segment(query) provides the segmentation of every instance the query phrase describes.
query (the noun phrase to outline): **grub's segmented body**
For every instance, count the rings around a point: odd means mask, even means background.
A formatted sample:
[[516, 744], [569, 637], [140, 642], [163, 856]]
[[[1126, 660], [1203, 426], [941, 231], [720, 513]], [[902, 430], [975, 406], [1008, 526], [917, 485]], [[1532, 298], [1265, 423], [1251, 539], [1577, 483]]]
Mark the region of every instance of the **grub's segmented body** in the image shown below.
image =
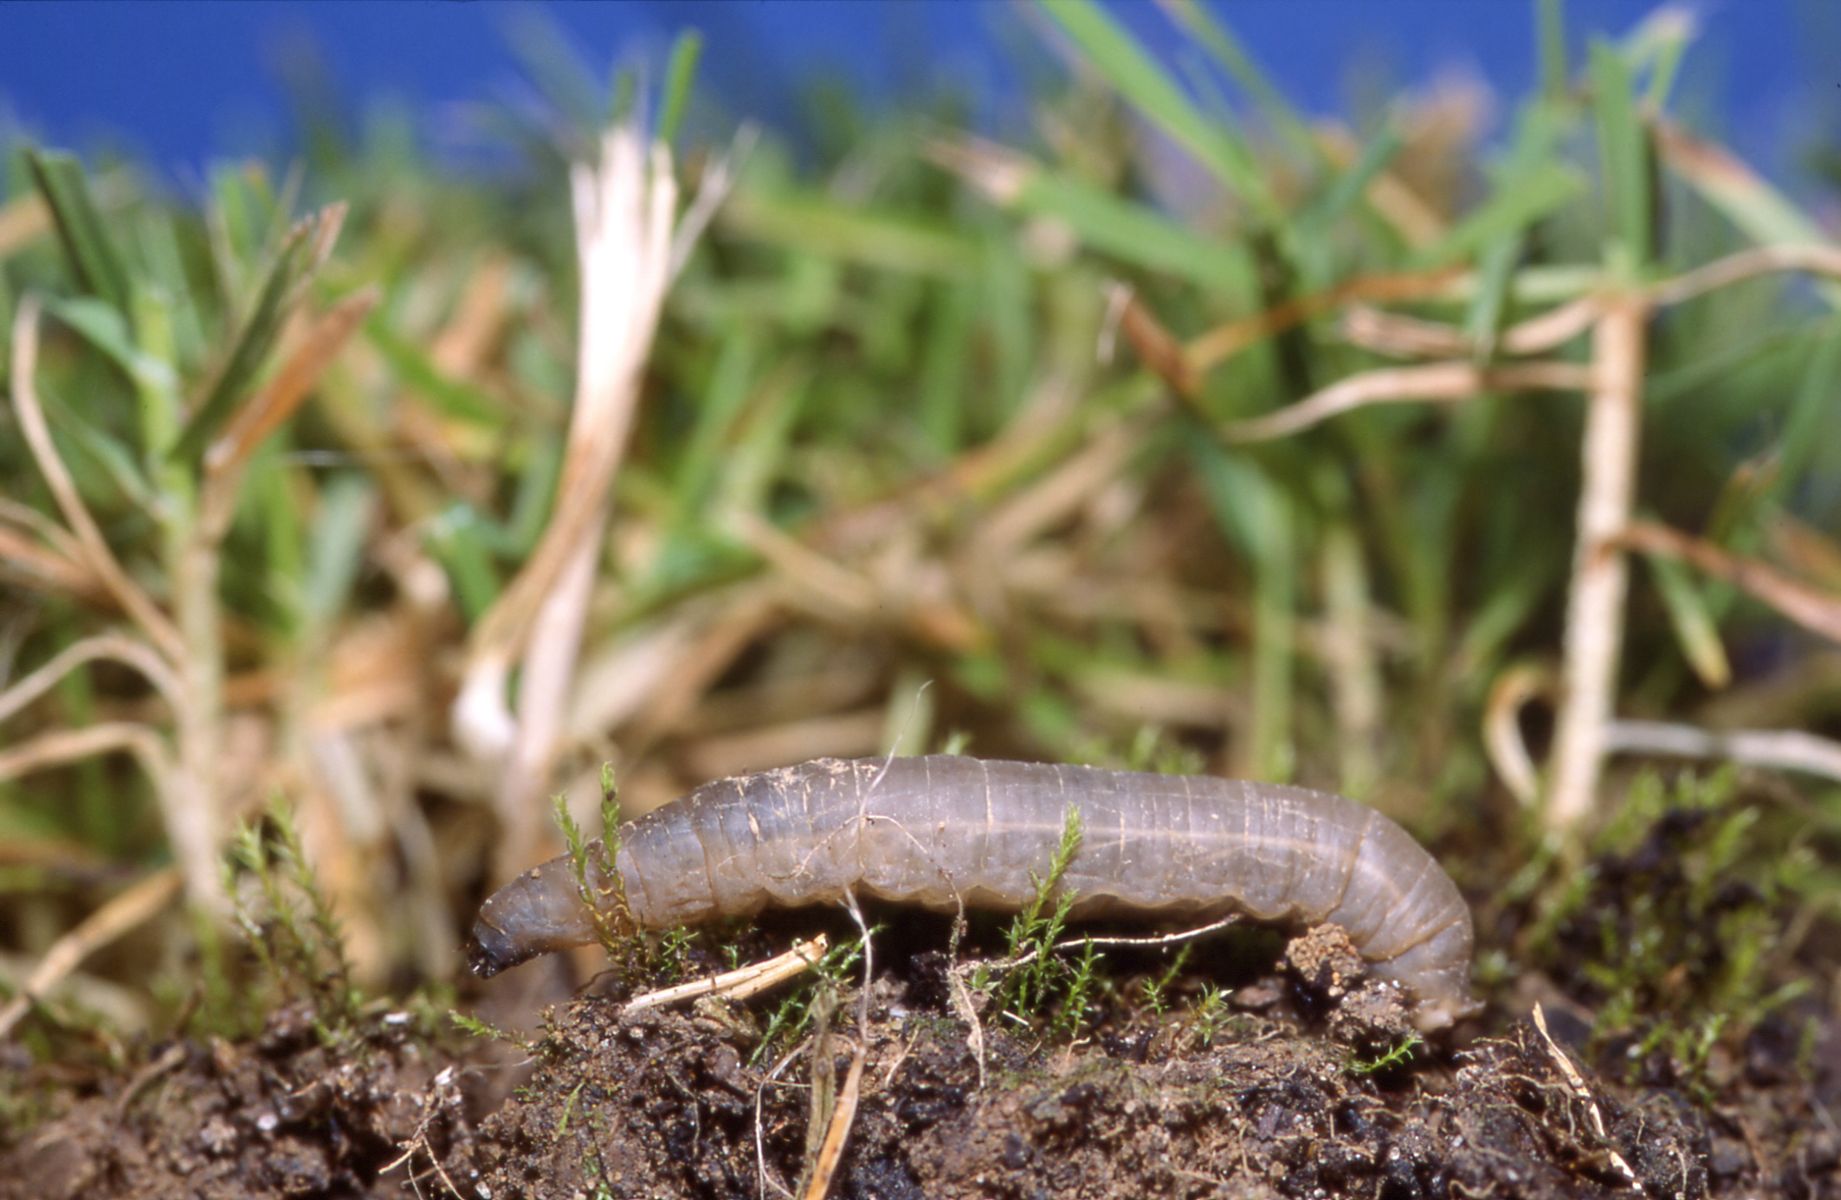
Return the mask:
[[[1075, 914], [1119, 913], [1202, 918], [1232, 912], [1296, 926], [1330, 923], [1343, 927], [1378, 977], [1397, 981], [1412, 994], [1421, 1027], [1440, 1028], [1466, 1010], [1473, 927], [1468, 909], [1451, 880], [1422, 847], [1388, 818], [1344, 798], [1293, 787], [1218, 779], [932, 756], [873, 760], [826, 759], [711, 783], [623, 828], [615, 866], [631, 918], [640, 927], [663, 927], [839, 899], [848, 891], [950, 911], [959, 906], [1015, 911], [1029, 901], [1059, 842], [1069, 806], [1078, 811], [1084, 836], [1062, 883], [1076, 898]], [[474, 928], [470, 962], [484, 976], [546, 952], [595, 940], [595, 927], [565, 857], [529, 871], [488, 899]]]

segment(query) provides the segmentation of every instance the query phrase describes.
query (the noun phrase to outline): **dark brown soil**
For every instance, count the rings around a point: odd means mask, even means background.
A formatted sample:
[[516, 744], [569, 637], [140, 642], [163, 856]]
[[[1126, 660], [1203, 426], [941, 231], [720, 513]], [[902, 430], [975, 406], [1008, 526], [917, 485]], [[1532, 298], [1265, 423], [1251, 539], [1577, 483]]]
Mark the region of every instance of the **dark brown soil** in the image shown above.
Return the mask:
[[[742, 1004], [708, 999], [640, 1010], [626, 1003], [647, 972], [714, 973], [719, 945], [751, 962], [824, 924], [840, 945], [859, 932], [840, 912], [774, 913], [689, 948], [656, 942], [650, 968], [628, 964], [583, 995], [546, 1008], [530, 994], [568, 995], [568, 958], [545, 958], [479, 987], [459, 1007], [535, 1033], [529, 1045], [459, 1035], [441, 1007], [330, 1018], [301, 1002], [279, 1008], [256, 1038], [171, 1040], [124, 1051], [96, 1035], [34, 1065], [14, 1043], [0, 1060], [0, 1200], [416, 1196], [495, 1200], [808, 1196], [816, 1163], [835, 1163], [826, 1195], [852, 1198], [1251, 1197], [1465, 1200], [1477, 1197], [1841, 1197], [1841, 1036], [1819, 985], [1789, 1004], [1762, 999], [1833, 975], [1834, 929], [1792, 918], [1779, 889], [1729, 853], [1732, 808], [1685, 814], [1671, 809], [1583, 871], [1554, 868], [1569, 897], [1544, 921], [1512, 885], [1478, 908], [1485, 950], [1477, 972], [1490, 1005], [1477, 1018], [1413, 1053], [1400, 996], [1369, 979], [1344, 934], [1328, 926], [1291, 939], [1244, 926], [1192, 943], [1185, 959], [1168, 948], [1109, 946], [1081, 1003], [1078, 1035], [1056, 1028], [1054, 996], [1026, 1022], [1002, 1010], [1016, 993], [972, 988], [949, 964], [946, 922], [890, 908], [876, 913], [874, 985], [862, 1003], [860, 965], [802, 978]], [[1805, 930], [1767, 970], [1743, 946], [1798, 925]], [[973, 927], [965, 955], [997, 953], [1001, 928]], [[1792, 851], [1760, 834], [1758, 860], [1786, 864]], [[812, 1024], [792, 1031], [771, 1022], [796, 1003]]]
[[866, 1030], [859, 1103], [831, 1195], [848, 1197], [1251, 1196], [1297, 1197], [1841, 1196], [1841, 1140], [1826, 1115], [1836, 1103], [1832, 1040], [1754, 1037], [1747, 1063], [1733, 1063], [1717, 1094], [1607, 1082], [1566, 1039], [1581, 1027], [1555, 1011], [1549, 1041], [1527, 1018], [1495, 1014], [1402, 1065], [1367, 1070], [1395, 1035], [1389, 994], [1363, 984], [1314, 1023], [1298, 1016], [1299, 978], [1257, 980], [1206, 1023], [1185, 998], [1161, 1014], [1118, 1004], [1073, 1045], [1020, 1036], [985, 1013], [984, 1081], [967, 1025], [953, 1015], [937, 952], [880, 968], [865, 1027], [847, 993], [824, 1038], [750, 1064], [761, 1039], [754, 1020], [777, 1001], [631, 1012], [610, 997], [579, 998], [552, 1011], [547, 1031], [530, 1051], [490, 1042], [440, 1050], [405, 1014], [367, 1018], [368, 1031], [326, 1047], [299, 1010], [283, 1010], [253, 1043], [176, 1043], [148, 1048], [138, 1072], [59, 1080], [62, 1110], [0, 1152], [0, 1197], [45, 1197], [459, 1196], [472, 1198], [801, 1195], [830, 1109], [813, 1094], [845, 1087], [860, 1035]]

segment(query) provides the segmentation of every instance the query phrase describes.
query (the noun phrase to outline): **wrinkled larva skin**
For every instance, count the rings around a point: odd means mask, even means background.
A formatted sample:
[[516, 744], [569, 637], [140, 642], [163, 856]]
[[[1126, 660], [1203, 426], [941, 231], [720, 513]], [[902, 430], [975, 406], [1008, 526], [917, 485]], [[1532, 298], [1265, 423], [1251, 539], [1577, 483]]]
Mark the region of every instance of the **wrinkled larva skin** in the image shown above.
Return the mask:
[[[755, 913], [767, 905], [796, 906], [840, 900], [848, 891], [950, 911], [961, 906], [1014, 912], [1028, 903], [1059, 842], [1070, 805], [1079, 812], [1083, 837], [1061, 886], [1076, 897], [1075, 915], [1120, 914], [1204, 919], [1232, 912], [1296, 927], [1333, 923], [1343, 928], [1378, 978], [1399, 982], [1412, 996], [1421, 1029], [1442, 1028], [1473, 1008], [1467, 992], [1473, 938], [1470, 912], [1450, 879], [1425, 850], [1389, 818], [1339, 796], [1274, 784], [941, 756], [867, 760], [825, 759], [710, 783], [622, 828], [616, 868], [631, 921], [641, 927], [667, 927]], [[597, 930], [565, 857], [524, 874], [485, 901], [468, 956], [475, 973], [488, 976], [539, 954], [593, 941]], [[612, 899], [620, 891], [596, 872], [590, 887]]]

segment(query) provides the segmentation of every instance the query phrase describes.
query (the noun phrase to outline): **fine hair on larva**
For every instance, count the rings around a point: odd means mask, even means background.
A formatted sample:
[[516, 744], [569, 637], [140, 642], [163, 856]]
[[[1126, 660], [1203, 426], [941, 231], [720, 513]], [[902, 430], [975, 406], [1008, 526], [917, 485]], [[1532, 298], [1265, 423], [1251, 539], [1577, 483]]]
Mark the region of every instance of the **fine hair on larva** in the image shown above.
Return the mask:
[[[1342, 797], [1285, 785], [945, 756], [856, 760], [826, 759], [712, 782], [620, 828], [612, 879], [605, 876], [599, 844], [587, 854], [587, 893], [605, 907], [598, 924], [614, 918], [628, 927], [661, 928], [753, 914], [770, 905], [789, 907], [839, 901], [849, 892], [948, 911], [965, 907], [1014, 912], [1030, 902], [1062, 836], [1070, 807], [1078, 814], [1083, 837], [1060, 882], [1074, 914], [1206, 919], [1231, 913], [1297, 928], [1331, 923], [1342, 928], [1378, 978], [1396, 982], [1409, 994], [1418, 1026], [1438, 1030], [1473, 1009], [1468, 992], [1473, 933], [1470, 912], [1453, 882], [1424, 849], [1388, 817]], [[487, 977], [538, 955], [596, 940], [597, 928], [572, 859], [565, 855], [526, 872], [487, 899], [473, 930], [468, 963]]]

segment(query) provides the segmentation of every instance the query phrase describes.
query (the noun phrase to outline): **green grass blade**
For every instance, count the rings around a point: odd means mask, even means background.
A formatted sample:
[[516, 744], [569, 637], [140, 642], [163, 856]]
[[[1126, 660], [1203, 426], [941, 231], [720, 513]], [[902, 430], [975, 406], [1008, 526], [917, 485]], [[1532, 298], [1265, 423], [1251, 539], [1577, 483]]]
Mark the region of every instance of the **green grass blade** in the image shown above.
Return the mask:
[[1721, 148], [1708, 146], [1708, 157], [1717, 159], [1710, 167], [1686, 173], [1686, 181], [1746, 235], [1758, 243], [1823, 244], [1828, 240], [1820, 227], [1777, 189]]
[[1035, 316], [1032, 305], [1030, 269], [1016, 251], [1015, 243], [1008, 231], [993, 228], [982, 239], [984, 267], [979, 277], [980, 307], [995, 369], [986, 382], [986, 405], [976, 414], [971, 436], [988, 436], [1007, 418], [1024, 393], [1035, 358], [1034, 347]]
[[207, 397], [192, 418], [171, 453], [180, 461], [196, 461], [252, 388], [306, 282], [319, 265], [318, 244], [322, 218], [317, 217], [301, 222], [288, 236], [271, 263], [256, 298]]
[[1610, 44], [1596, 39], [1591, 46], [1589, 65], [1593, 87], [1602, 175], [1608, 211], [1609, 251], [1618, 270], [1640, 271], [1651, 256], [1651, 197], [1646, 135], [1635, 102], [1631, 73], [1625, 59]]
[[977, 315], [977, 290], [974, 282], [952, 283], [937, 289], [928, 319], [920, 366], [917, 418], [933, 450], [943, 456], [957, 452], [963, 441], [966, 409], [980, 390], [968, 377], [968, 366]]
[[119, 252], [109, 236], [78, 159], [65, 152], [30, 150], [26, 156], [35, 184], [52, 215], [58, 239], [82, 287], [126, 317], [128, 312], [130, 275]]
[[45, 309], [81, 336], [107, 359], [121, 369], [126, 378], [140, 387], [170, 389], [177, 386], [177, 380], [170, 363], [143, 352], [134, 342], [126, 314], [99, 297], [53, 298], [45, 300]]
[[229, 564], [234, 569], [246, 569], [258, 577], [277, 614], [278, 628], [288, 637], [300, 634], [307, 607], [306, 585], [306, 556], [309, 552], [302, 528], [315, 518], [302, 511], [299, 476], [281, 466], [281, 448], [271, 442], [255, 450], [251, 468], [244, 477], [242, 510], [260, 539], [262, 557], [259, 563], [245, 563], [240, 555]]
[[137, 464], [136, 457], [128, 447], [87, 418], [77, 407], [66, 402], [47, 384], [41, 383], [40, 390], [48, 420], [55, 429], [68, 436], [90, 461], [102, 471], [134, 506], [146, 512], [157, 512], [163, 506]]
[[491, 607], [501, 590], [501, 581], [495, 568], [488, 524], [467, 504], [452, 505], [428, 528], [427, 543], [432, 553], [447, 573], [462, 614], [469, 626]]
[[1712, 612], [1686, 568], [1676, 561], [1658, 556], [1646, 556], [1668, 615], [1671, 628], [1686, 659], [1702, 683], [1710, 688], [1722, 688], [1730, 682], [1732, 673]]
[[1254, 573], [1254, 631], [1251, 650], [1252, 713], [1248, 762], [1261, 778], [1279, 782], [1289, 778], [1295, 765], [1291, 731], [1293, 686], [1295, 671], [1295, 617], [1298, 565], [1292, 552], [1293, 500], [1246, 460], [1228, 455], [1211, 438], [1201, 437], [1191, 447], [1191, 457], [1202, 482], [1208, 506], [1224, 536], [1246, 556]]
[[266, 251], [279, 247], [286, 233], [276, 237], [276, 225], [285, 218], [265, 171], [258, 165], [228, 163], [214, 168], [210, 175], [210, 204], [207, 210], [214, 265], [225, 302], [230, 305], [247, 293], [253, 265], [264, 261]]
[[698, 30], [686, 30], [678, 36], [672, 48], [663, 91], [661, 113], [657, 128], [657, 139], [669, 145], [674, 142], [681, 125], [703, 47], [703, 38]]
[[626, 125], [635, 119], [640, 101], [640, 77], [633, 66], [620, 66], [615, 69], [608, 93], [610, 97], [604, 122], [610, 127]]
[[1298, 226], [1306, 241], [1314, 240], [1336, 226], [1363, 195], [1370, 184], [1392, 161], [1404, 144], [1398, 128], [1391, 120], [1379, 133], [1369, 139], [1356, 162], [1340, 174], [1298, 218]]
[[[1514, 140], [1503, 163], [1489, 170], [1492, 192], [1487, 200], [1458, 223], [1439, 243], [1422, 251], [1419, 257], [1426, 262], [1437, 262], [1472, 254], [1486, 256], [1506, 241], [1518, 242], [1532, 225], [1552, 214], [1585, 189], [1584, 179], [1566, 165], [1556, 151], [1567, 124], [1563, 110], [1546, 102], [1535, 102], [1524, 109], [1516, 124]], [[1484, 278], [1481, 283], [1485, 290], [1499, 286], [1510, 288], [1528, 273], [1510, 270], [1503, 279]]]
[[721, 222], [729, 231], [776, 244], [783, 247], [900, 272], [948, 278], [964, 277], [977, 269], [977, 245], [949, 225], [918, 217], [866, 209], [814, 193], [789, 192], [773, 194], [743, 189], [733, 196], [725, 207]]
[[605, 107], [608, 97], [600, 81], [586, 65], [555, 19], [540, 9], [520, 7], [506, 29], [510, 49], [524, 72], [545, 100], [578, 131], [592, 131], [598, 128], [606, 115]]
[[1200, 45], [1252, 99], [1262, 115], [1299, 156], [1310, 162], [1322, 161], [1323, 156], [1308, 122], [1264, 73], [1231, 31], [1195, 0], [1161, 0], [1161, 6], [1174, 22]]
[[1753, 334], [1698, 358], [1691, 359], [1667, 369], [1655, 371], [1644, 384], [1645, 405], [1664, 406], [1682, 396], [1717, 383], [1720, 379], [1769, 362], [1782, 352], [1802, 353], [1803, 343], [1815, 340], [1807, 327], [1777, 327], [1760, 334]]
[[1569, 76], [1565, 39], [1563, 0], [1536, 0], [1535, 8], [1539, 71], [1543, 96], [1550, 102], [1557, 102], [1565, 95]]
[[544, 436], [531, 444], [518, 474], [513, 504], [502, 531], [496, 532], [494, 543], [500, 553], [515, 561], [520, 561], [529, 555], [539, 539], [549, 518], [565, 451], [564, 439], [559, 436]]
[[1439, 265], [1480, 251], [1484, 246], [1504, 236], [1513, 235], [1569, 203], [1585, 189], [1584, 181], [1577, 171], [1549, 160], [1526, 174], [1505, 180], [1485, 203], [1466, 216], [1439, 241], [1414, 256], [1421, 266]]
[[1188, 280], [1226, 297], [1252, 297], [1254, 284], [1253, 264], [1240, 244], [1208, 239], [1154, 210], [1057, 173], [1043, 170], [1032, 173], [1016, 197], [1017, 208], [1037, 215], [1054, 217], [1066, 222], [1084, 244], [1148, 272]]
[[371, 481], [356, 473], [339, 473], [324, 486], [314, 518], [301, 596], [304, 617], [315, 627], [326, 628], [346, 606], [362, 563], [367, 539], [377, 505], [376, 489]]
[[1230, 190], [1268, 219], [1277, 219], [1280, 214], [1264, 182], [1263, 173], [1248, 151], [1234, 138], [1207, 118], [1144, 49], [1099, 6], [1090, 0], [1038, 0], [1041, 5], [1125, 100], [1196, 158]]
[[199, 317], [198, 300], [184, 264], [184, 252], [179, 241], [176, 218], [168, 214], [152, 214], [139, 225], [138, 245], [140, 256], [147, 269], [146, 286], [157, 293], [166, 309], [173, 331], [173, 361], [190, 363], [198, 360], [205, 352], [207, 337]]
[[[14, 300], [12, 288], [4, 271], [0, 269], [0, 331], [5, 331], [10, 337], [14, 316]], [[10, 392], [10, 354], [0, 354], [0, 387], [6, 387]]]
[[381, 355], [408, 388], [429, 400], [445, 415], [480, 426], [497, 427], [504, 420], [504, 405], [490, 393], [470, 383], [443, 374], [423, 346], [398, 334], [384, 314], [379, 310], [368, 317], [363, 326], [364, 337]]
[[717, 515], [734, 512], [760, 513], [767, 511], [771, 490], [782, 473], [795, 426], [810, 392], [811, 370], [796, 364], [775, 372], [758, 389], [759, 399], [749, 407], [747, 436], [737, 438], [720, 477], [719, 489], [711, 501], [711, 510]]
[[1488, 679], [1495, 676], [1512, 641], [1526, 626], [1553, 580], [1536, 565], [1527, 565], [1511, 572], [1484, 597], [1458, 639], [1453, 659], [1460, 671], [1473, 678]]
[[1779, 445], [1779, 463], [1771, 494], [1782, 495], [1794, 491], [1813, 465], [1819, 466], [1825, 451], [1832, 466], [1841, 428], [1841, 408], [1837, 408], [1836, 397], [1841, 394], [1841, 319], [1830, 319], [1820, 336], [1786, 417]]
[[1476, 356], [1479, 361], [1486, 361], [1494, 356], [1496, 341], [1507, 316], [1509, 287], [1522, 250], [1523, 238], [1519, 233], [1504, 234], [1483, 249], [1478, 269], [1478, 281], [1465, 322], [1465, 332], [1477, 349]]
[[1649, 78], [1644, 101], [1653, 111], [1661, 112], [1665, 110], [1693, 31], [1693, 18], [1684, 18], [1680, 13], [1664, 9], [1652, 14], [1641, 25], [1637, 35], [1643, 44], [1635, 49], [1649, 59]]
[[750, 326], [736, 326], [728, 334], [720, 345], [706, 385], [695, 401], [697, 415], [672, 483], [676, 509], [681, 517], [688, 518], [703, 508], [723, 467], [735, 424], [759, 378], [760, 340]]

